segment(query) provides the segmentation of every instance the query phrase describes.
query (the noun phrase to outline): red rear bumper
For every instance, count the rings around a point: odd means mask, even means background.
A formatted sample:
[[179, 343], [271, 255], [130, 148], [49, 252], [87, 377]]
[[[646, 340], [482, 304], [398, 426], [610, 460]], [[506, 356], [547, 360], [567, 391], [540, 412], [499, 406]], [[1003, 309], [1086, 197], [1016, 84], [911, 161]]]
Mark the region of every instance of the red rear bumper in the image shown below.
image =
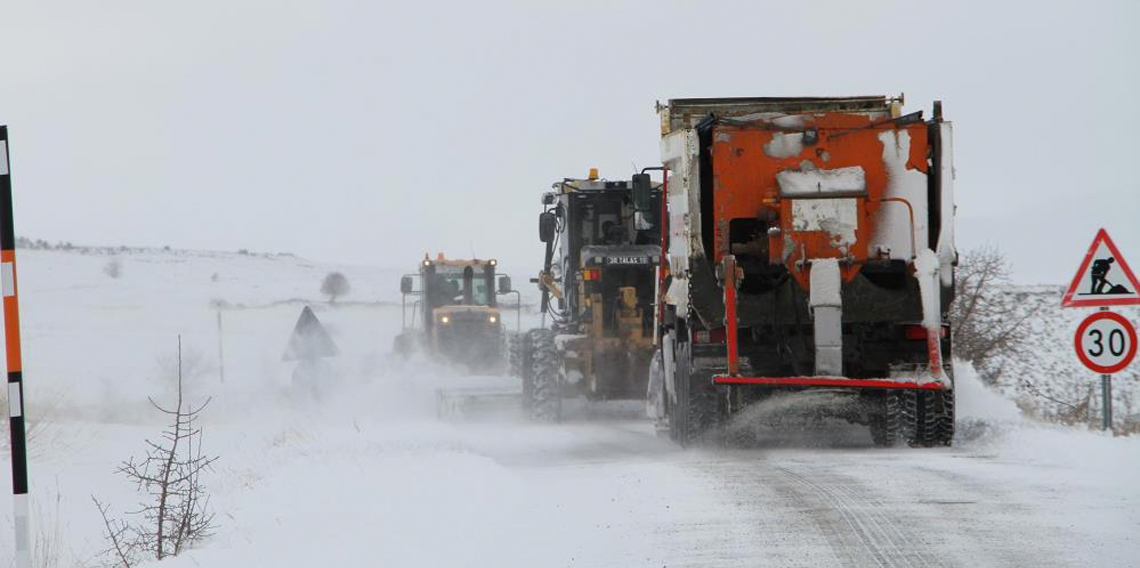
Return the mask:
[[945, 386], [937, 380], [932, 380], [921, 382], [910, 380], [887, 379], [883, 378], [871, 379], [854, 379], [839, 377], [750, 377], [717, 375], [712, 378], [715, 385], [753, 385], [778, 387], [783, 386], [802, 386], [856, 388], [903, 389], [918, 390], [945, 390]]

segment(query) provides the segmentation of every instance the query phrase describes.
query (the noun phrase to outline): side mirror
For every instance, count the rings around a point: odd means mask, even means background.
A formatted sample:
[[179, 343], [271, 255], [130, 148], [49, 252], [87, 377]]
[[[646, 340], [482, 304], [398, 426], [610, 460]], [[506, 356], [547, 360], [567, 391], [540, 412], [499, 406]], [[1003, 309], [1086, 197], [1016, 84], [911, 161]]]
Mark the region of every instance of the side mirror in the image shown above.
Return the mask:
[[635, 174], [632, 179], [632, 193], [634, 210], [640, 212], [648, 212], [652, 210], [652, 185], [649, 174], [643, 173], [639, 174]]
[[539, 218], [539, 224], [540, 242], [547, 243], [553, 242], [557, 227], [557, 218], [553, 212], [543, 212]]
[[501, 294], [512, 292], [511, 285], [511, 279], [509, 275], [501, 275], [498, 280], [498, 292]]
[[413, 282], [411, 276], [402, 276], [400, 283], [400, 287], [401, 293], [406, 295], [413, 293]]

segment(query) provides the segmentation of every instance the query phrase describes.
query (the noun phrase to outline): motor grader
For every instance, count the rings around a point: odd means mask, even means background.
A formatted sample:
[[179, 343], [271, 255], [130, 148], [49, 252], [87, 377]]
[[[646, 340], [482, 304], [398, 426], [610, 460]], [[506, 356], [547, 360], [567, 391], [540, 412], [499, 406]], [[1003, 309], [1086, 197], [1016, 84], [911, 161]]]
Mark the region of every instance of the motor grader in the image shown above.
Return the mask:
[[[532, 330], [520, 338], [523, 343], [518, 367], [524, 380], [524, 401], [533, 416], [543, 418], [560, 417], [563, 397], [583, 395], [590, 400], [639, 399], [645, 397], [649, 365], [653, 351], [653, 329], [657, 266], [660, 260], [660, 190], [647, 173], [635, 174], [631, 180], [610, 181], [599, 178], [595, 169], [584, 179], [567, 178], [557, 182], [542, 198], [544, 210], [539, 217], [539, 236], [545, 247], [543, 269], [534, 281], [541, 291], [542, 328]], [[641, 203], [633, 199], [635, 186], [643, 189]]]

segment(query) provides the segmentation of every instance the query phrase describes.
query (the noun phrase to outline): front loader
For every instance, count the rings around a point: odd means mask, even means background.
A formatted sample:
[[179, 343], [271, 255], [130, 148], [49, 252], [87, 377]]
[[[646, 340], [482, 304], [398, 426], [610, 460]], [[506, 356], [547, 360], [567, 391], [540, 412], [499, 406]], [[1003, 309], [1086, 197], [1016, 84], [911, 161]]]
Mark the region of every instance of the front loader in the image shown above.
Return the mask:
[[[441, 253], [434, 260], [425, 255], [416, 274], [405, 275], [401, 279], [402, 309], [402, 331], [395, 339], [394, 352], [406, 357], [418, 351], [439, 362], [461, 367], [474, 373], [496, 373], [503, 370], [505, 363], [504, 334], [502, 318], [496, 296], [511, 292], [509, 276], [502, 275], [496, 280], [497, 260], [447, 259]], [[419, 298], [413, 303], [409, 318], [407, 302], [409, 296]], [[419, 289], [415, 288], [415, 280], [419, 280]]]

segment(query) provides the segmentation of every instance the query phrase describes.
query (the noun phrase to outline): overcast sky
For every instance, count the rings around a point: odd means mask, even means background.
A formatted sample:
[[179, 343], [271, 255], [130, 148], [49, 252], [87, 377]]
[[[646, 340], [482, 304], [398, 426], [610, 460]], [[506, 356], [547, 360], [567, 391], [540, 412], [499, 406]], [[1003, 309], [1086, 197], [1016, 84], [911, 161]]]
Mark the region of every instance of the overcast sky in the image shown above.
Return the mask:
[[906, 94], [907, 110], [927, 110], [939, 98], [955, 126], [959, 248], [991, 242], [1007, 252], [1019, 282], [1068, 283], [1098, 227], [1106, 227], [1135, 269], [1140, 265], [1140, 58], [1140, 2], [646, 2], [435, 2], [204, 0], [189, 2], [67, 0], [52, 2], [0, 1], [0, 124], [9, 124], [19, 235], [97, 245], [152, 245], [230, 250], [287, 251], [318, 259], [411, 268], [424, 251], [497, 257], [518, 277], [537, 270], [542, 259], [536, 224], [540, 194], [557, 178], [584, 175], [591, 166], [613, 179], [658, 162], [659, 129], [653, 101], [677, 97]]

